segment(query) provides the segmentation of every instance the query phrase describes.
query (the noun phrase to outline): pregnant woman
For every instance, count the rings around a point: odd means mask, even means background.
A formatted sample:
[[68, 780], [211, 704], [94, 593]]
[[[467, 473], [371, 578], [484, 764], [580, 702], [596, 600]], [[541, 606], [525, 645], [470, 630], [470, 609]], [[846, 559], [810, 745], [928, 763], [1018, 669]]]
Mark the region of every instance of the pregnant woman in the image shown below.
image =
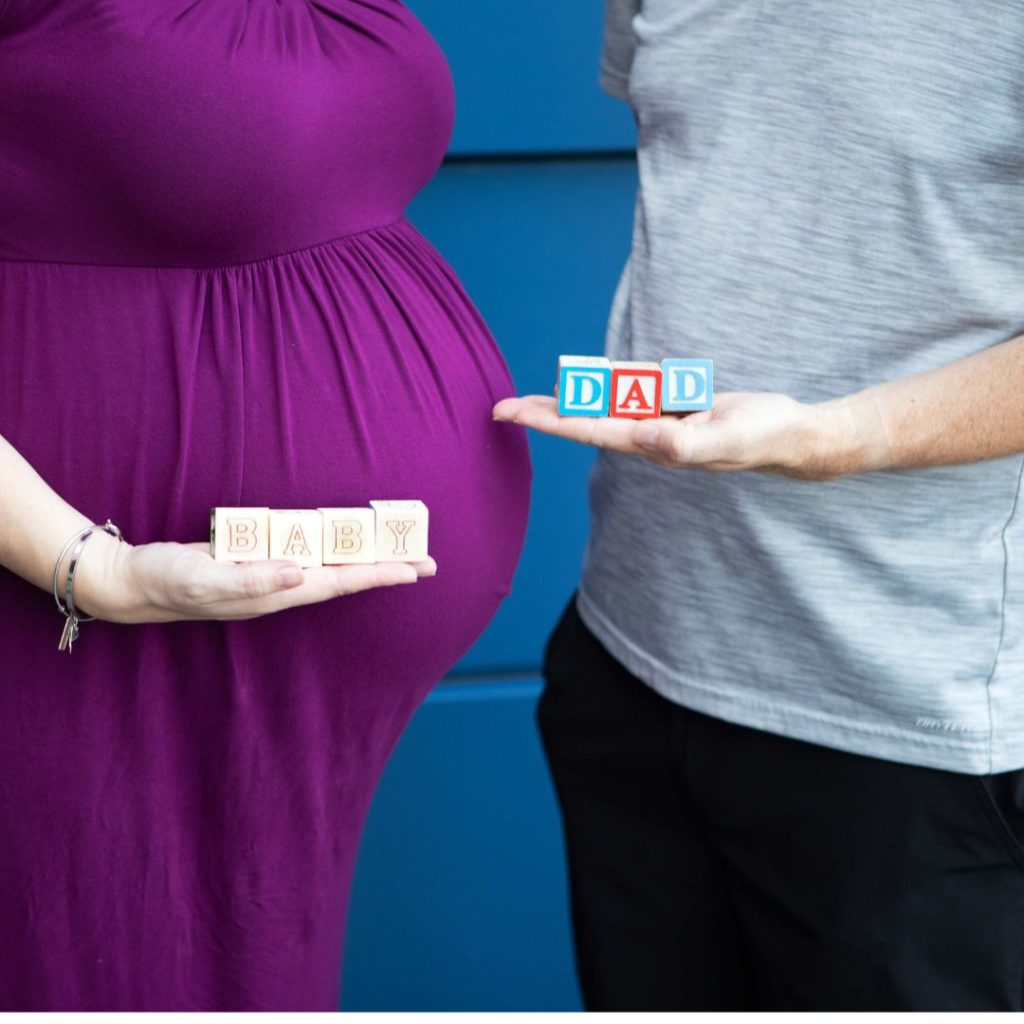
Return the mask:
[[[508, 590], [525, 528], [530, 473], [524, 437], [490, 418], [491, 406], [514, 391], [502, 356], [445, 262], [402, 216], [406, 205], [439, 166], [451, 129], [453, 95], [442, 54], [398, 0], [0, 0], [0, 1010], [332, 1009], [337, 1005], [344, 920], [358, 837], [379, 774], [407, 720], [430, 688], [473, 642]], [[211, 507], [364, 505], [372, 498], [421, 498], [431, 508], [431, 564], [305, 570], [214, 563], [201, 546]], [[82, 550], [74, 591], [85, 624], [71, 653], [57, 651], [63, 621], [48, 590], [62, 548], [83, 526], [111, 518], [126, 539], [94, 531]]]

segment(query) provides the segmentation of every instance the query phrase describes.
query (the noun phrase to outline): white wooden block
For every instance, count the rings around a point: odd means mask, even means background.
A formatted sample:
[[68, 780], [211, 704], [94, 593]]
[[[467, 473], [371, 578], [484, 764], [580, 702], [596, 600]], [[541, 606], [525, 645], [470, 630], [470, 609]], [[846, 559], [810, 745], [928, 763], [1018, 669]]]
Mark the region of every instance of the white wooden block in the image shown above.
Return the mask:
[[376, 526], [376, 560], [382, 562], [400, 562], [419, 561], [428, 555], [428, 509], [421, 500], [374, 500], [369, 503], [375, 514]]
[[210, 514], [210, 552], [212, 557], [218, 560], [240, 562], [263, 560], [269, 558], [269, 523], [270, 509], [266, 507], [214, 507]]
[[376, 517], [374, 510], [366, 507], [353, 508], [319, 508], [323, 518], [323, 564], [328, 565], [372, 563], [376, 561], [375, 525]]
[[270, 558], [290, 560], [303, 567], [314, 567], [322, 565], [323, 543], [323, 523], [320, 510], [283, 510], [271, 509], [270, 514]]

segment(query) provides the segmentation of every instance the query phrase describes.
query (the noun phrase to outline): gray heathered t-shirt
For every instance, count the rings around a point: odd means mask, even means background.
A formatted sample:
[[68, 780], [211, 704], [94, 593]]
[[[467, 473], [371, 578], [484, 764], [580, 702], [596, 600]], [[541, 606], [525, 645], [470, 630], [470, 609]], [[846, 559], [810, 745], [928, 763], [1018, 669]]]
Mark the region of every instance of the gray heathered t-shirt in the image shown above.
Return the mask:
[[[632, 104], [638, 120], [640, 185], [632, 251], [614, 303], [606, 348], [612, 358], [712, 357], [717, 390], [768, 390], [811, 403], [944, 365], [1024, 332], [1024, 2], [937, 0], [608, 0], [603, 85]], [[593, 526], [578, 603], [583, 619], [621, 663], [668, 699], [721, 718], [852, 752], [973, 774], [1024, 767], [1024, 520], [1020, 457], [937, 469], [875, 472], [826, 483], [799, 482], [766, 474], [667, 470], [633, 457], [601, 453], [591, 483]]]

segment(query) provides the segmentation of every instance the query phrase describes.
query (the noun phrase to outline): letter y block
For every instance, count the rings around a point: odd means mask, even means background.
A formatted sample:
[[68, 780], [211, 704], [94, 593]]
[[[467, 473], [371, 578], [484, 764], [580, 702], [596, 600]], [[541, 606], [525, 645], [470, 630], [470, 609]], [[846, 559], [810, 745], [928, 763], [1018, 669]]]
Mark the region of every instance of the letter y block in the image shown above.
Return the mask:
[[428, 555], [428, 508], [421, 500], [375, 500], [370, 502], [376, 521], [376, 562], [406, 562], [419, 561]]

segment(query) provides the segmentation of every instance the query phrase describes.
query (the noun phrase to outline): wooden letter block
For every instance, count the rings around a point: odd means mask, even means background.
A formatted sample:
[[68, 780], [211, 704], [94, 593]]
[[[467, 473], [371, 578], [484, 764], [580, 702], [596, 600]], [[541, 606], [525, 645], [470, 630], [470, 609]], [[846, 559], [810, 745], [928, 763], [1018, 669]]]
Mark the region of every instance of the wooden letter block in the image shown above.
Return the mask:
[[269, 559], [269, 523], [270, 509], [265, 507], [214, 507], [210, 515], [210, 552], [212, 557], [218, 560], [241, 562]]
[[661, 364], [650, 362], [613, 362], [611, 376], [611, 405], [609, 414], [613, 417], [642, 419], [658, 417], [661, 413], [662, 378], [663, 373]]
[[270, 510], [270, 558], [290, 560], [303, 567], [322, 566], [323, 542], [323, 525], [321, 513], [317, 510]]
[[558, 371], [558, 414], [564, 416], [586, 416], [599, 417], [608, 415], [611, 389], [611, 362], [604, 357], [570, 356], [559, 356]]
[[319, 508], [323, 518], [323, 564], [328, 565], [374, 563], [376, 559], [375, 526], [377, 518], [373, 509], [364, 507], [354, 508]]
[[711, 409], [713, 401], [713, 361], [709, 359], [694, 359], [670, 358], [662, 361], [663, 375], [662, 411], [673, 412]]
[[404, 501], [392, 501], [376, 500], [370, 502], [376, 521], [376, 562], [400, 562], [419, 561], [428, 555], [428, 510], [423, 502], [414, 500]]

